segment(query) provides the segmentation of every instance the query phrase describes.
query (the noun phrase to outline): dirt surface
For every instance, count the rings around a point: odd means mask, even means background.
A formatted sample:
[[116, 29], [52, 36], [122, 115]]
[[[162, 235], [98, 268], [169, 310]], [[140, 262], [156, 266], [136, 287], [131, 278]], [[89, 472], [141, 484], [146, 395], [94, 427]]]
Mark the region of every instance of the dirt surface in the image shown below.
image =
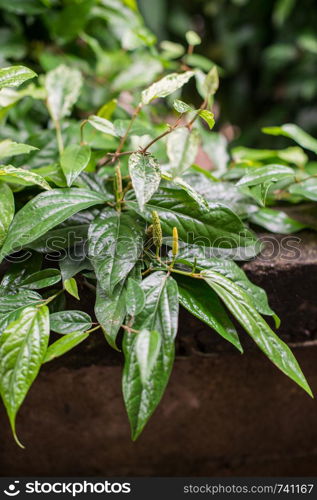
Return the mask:
[[[91, 475], [122, 476], [162, 476], [283, 475], [317, 475], [317, 404], [271, 365], [262, 354], [250, 351], [243, 356], [233, 353], [198, 355], [176, 360], [170, 383], [162, 402], [143, 434], [135, 444], [130, 441], [128, 422], [123, 405], [120, 387], [121, 367], [94, 365], [77, 369], [61, 368], [55, 371], [43, 371], [30, 393], [18, 419], [19, 436], [27, 447], [24, 451], [17, 448], [10, 435], [4, 413], [0, 410], [1, 430], [0, 466], [2, 475], [69, 476]], [[313, 388], [317, 391], [316, 348], [296, 348], [296, 354]]]

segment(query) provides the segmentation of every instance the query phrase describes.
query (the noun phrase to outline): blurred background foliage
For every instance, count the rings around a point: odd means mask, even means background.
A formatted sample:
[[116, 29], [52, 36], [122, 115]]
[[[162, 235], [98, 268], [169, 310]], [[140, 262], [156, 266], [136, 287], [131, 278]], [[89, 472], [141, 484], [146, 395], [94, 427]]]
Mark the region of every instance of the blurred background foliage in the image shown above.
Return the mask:
[[260, 127], [273, 123], [295, 122], [314, 135], [317, 131], [317, 4], [316, 0], [162, 0], [155, 1], [140, 0], [140, 6], [149, 27], [161, 38], [167, 37], [181, 42], [186, 29], [194, 29], [199, 33], [203, 41], [202, 45], [197, 48], [197, 52], [209, 58], [222, 68], [222, 82], [217, 97], [221, 107], [220, 119], [222, 123], [230, 122], [244, 131], [241, 136], [242, 142], [255, 145], [268, 145], [267, 139], [259, 133]]
[[[186, 45], [185, 34], [188, 29], [194, 29], [202, 38], [202, 44], [196, 47], [193, 55], [187, 55], [186, 63], [207, 71], [213, 63], [218, 65], [221, 81], [216, 104], [217, 130], [221, 129], [237, 144], [266, 147], [272, 140], [260, 132], [261, 127], [289, 122], [297, 123], [313, 135], [317, 135], [317, 5], [315, 0], [140, 0], [44, 0], [0, 0], [1, 19], [0, 30], [0, 66], [21, 62], [39, 73], [50, 70], [62, 63], [79, 68], [85, 77], [85, 84], [79, 105], [80, 112], [84, 116], [120, 94], [151, 82], [166, 69], [177, 69], [175, 59], [181, 55]], [[30, 124], [41, 120], [41, 103], [30, 98], [23, 99], [24, 116], [30, 116]], [[1, 106], [10, 106], [10, 96], [2, 96]], [[157, 42], [163, 51], [157, 52]]]

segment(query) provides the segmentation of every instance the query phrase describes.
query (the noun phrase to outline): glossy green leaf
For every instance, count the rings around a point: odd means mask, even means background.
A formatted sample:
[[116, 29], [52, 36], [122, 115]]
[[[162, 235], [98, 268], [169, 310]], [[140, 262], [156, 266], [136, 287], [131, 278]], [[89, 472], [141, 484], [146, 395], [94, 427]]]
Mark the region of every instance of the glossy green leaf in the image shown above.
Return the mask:
[[289, 167], [281, 165], [267, 165], [259, 168], [249, 169], [247, 174], [241, 178], [237, 185], [238, 186], [255, 186], [269, 182], [270, 183], [276, 182], [280, 180], [295, 177], [295, 173], [293, 169]]
[[22, 281], [28, 276], [38, 271], [42, 268], [42, 257], [36, 254], [32, 254], [28, 253], [22, 259], [18, 259], [18, 262], [14, 262], [10, 263], [8, 269], [4, 274], [1, 281], [0, 288], [0, 295], [4, 295], [8, 293], [16, 293], [20, 289], [20, 285]]
[[4, 87], [15, 87], [20, 85], [24, 82], [28, 80], [37, 76], [35, 72], [23, 66], [9, 66], [11, 67], [0, 68], [0, 90]]
[[71, 295], [78, 300], [80, 300], [77, 283], [75, 279], [75, 278], [72, 277], [67, 279], [64, 282], [64, 287], [67, 292]]
[[142, 384], [145, 385], [149, 379], [157, 361], [157, 359], [160, 353], [161, 343], [161, 336], [159, 332], [155, 331], [151, 331], [144, 329], [138, 333], [136, 337], [135, 348], [136, 357], [139, 367]]
[[72, 144], [66, 148], [65, 148], [61, 155], [60, 159], [61, 167], [65, 176], [67, 182], [67, 186], [70, 187], [77, 178], [82, 171], [86, 168], [90, 160], [91, 155], [91, 151], [89, 146], [83, 145], [83, 146]]
[[173, 106], [176, 111], [180, 113], [184, 113], [192, 111], [194, 111], [194, 109], [186, 103], [180, 100], [176, 99], [173, 103]]
[[295, 124], [288, 123], [283, 125], [279, 127], [266, 127], [262, 129], [264, 133], [277, 136], [281, 135], [289, 138], [293, 140], [302, 147], [317, 154], [317, 139], [314, 138], [307, 133]]
[[24, 309], [19, 318], [8, 325], [0, 338], [0, 393], [7, 411], [13, 433], [18, 444], [22, 446], [19, 442], [16, 433], [15, 423], [16, 415], [30, 388], [38, 373], [46, 353], [49, 337], [49, 309], [45, 306], [39, 308], [31, 306]]
[[178, 291], [176, 282], [172, 277], [162, 272], [156, 272], [142, 281], [142, 287], [146, 296], [146, 301], [144, 309], [135, 319], [132, 327], [137, 330], [145, 329], [159, 332], [161, 339], [160, 351], [152, 368], [151, 375], [146, 383], [142, 383], [141, 373], [136, 353], [135, 345], [137, 341], [137, 334], [125, 331], [123, 345], [125, 360], [123, 375], [123, 395], [131, 426], [132, 440], [137, 439], [157, 406], [165, 390], [172, 369], [174, 358], [174, 340], [177, 332], [178, 318]]
[[74, 331], [63, 336], [48, 347], [45, 357], [43, 361], [43, 364], [51, 361], [65, 354], [71, 350], [89, 337], [89, 333], [78, 331]]
[[177, 177], [173, 178], [174, 177], [164, 174], [162, 176], [163, 179], [167, 180], [178, 187], [182, 188], [199, 206], [202, 210], [207, 210], [209, 209], [209, 205], [206, 199], [200, 194], [187, 182], [182, 178], [181, 177]]
[[142, 104], [145, 105], [149, 104], [151, 101], [157, 98], [162, 98], [166, 97], [174, 92], [188, 82], [194, 75], [194, 71], [188, 71], [179, 74], [177, 73], [172, 73], [164, 77], [158, 81], [154, 83], [147, 89], [142, 91]]
[[129, 276], [127, 281], [126, 288], [126, 309], [128, 314], [132, 316], [138, 315], [143, 309], [145, 304], [145, 295], [141, 285], [137, 280]]
[[46, 190], [50, 190], [51, 189], [50, 185], [46, 182], [44, 178], [38, 174], [32, 171], [20, 168], [16, 168], [10, 165], [0, 165], [0, 181], [4, 181], [12, 184], [16, 184], [25, 186], [34, 185], [38, 185]]
[[156, 192], [159, 186], [161, 178], [159, 165], [154, 156], [148, 154], [144, 155], [141, 153], [132, 153], [129, 159], [129, 171], [132, 183], [139, 205], [141, 211], [143, 210], [145, 203], [149, 201], [154, 193]]
[[111, 294], [118, 283], [127, 276], [139, 258], [141, 254], [143, 246], [143, 238], [144, 230], [135, 217], [128, 213], [117, 212], [110, 208], [107, 208], [96, 218], [90, 226], [88, 235], [89, 249], [89, 257], [93, 265], [98, 280], [101, 286], [107, 293]]
[[207, 110], [201, 110], [200, 112], [199, 110], [199, 115], [208, 125], [210, 130], [211, 129], [213, 128], [215, 124], [215, 120], [214, 115], [211, 111]]
[[42, 301], [42, 297], [37, 293], [33, 291], [27, 290], [23, 290], [11, 295], [6, 294], [0, 297], [0, 335], [11, 322], [16, 320], [20, 316], [21, 312], [25, 307], [38, 304]]
[[[190, 244], [194, 244], [205, 247], [230, 248], [252, 246], [256, 241], [254, 234], [246, 228], [240, 219], [228, 208], [219, 204], [210, 204], [208, 210], [201, 210], [198, 205], [184, 190], [180, 190], [168, 188], [161, 188], [152, 198], [150, 202], [146, 204], [144, 211], [139, 213], [151, 224], [152, 216], [152, 211], [156, 210], [160, 218], [163, 234], [167, 236], [172, 235], [173, 227], [177, 227], [180, 240], [184, 241]], [[132, 201], [127, 201], [127, 205], [137, 211], [139, 210], [136, 202]]]
[[0, 181], [0, 247], [1, 247], [6, 237], [9, 228], [11, 223], [14, 216], [15, 208], [14, 197], [10, 187]]
[[269, 306], [266, 292], [260, 287], [251, 282], [241, 267], [236, 264], [233, 260], [227, 259], [222, 259], [214, 257], [208, 257], [202, 248], [191, 249], [190, 247], [186, 247], [181, 250], [176, 261], [187, 265], [189, 268], [196, 263], [196, 269], [201, 270], [209, 270], [214, 271], [222, 275], [239, 286], [248, 293], [252, 300], [257, 311], [262, 314], [274, 316], [274, 312]]
[[173, 177], [180, 176], [194, 163], [196, 158], [200, 141], [200, 137], [196, 129], [190, 131], [185, 127], [178, 127], [168, 136], [167, 143], [167, 152], [169, 159], [169, 171]]
[[57, 283], [61, 280], [61, 275], [59, 270], [55, 269], [46, 269], [39, 271], [32, 274], [23, 279], [20, 284], [21, 287], [30, 289], [35, 290], [51, 286]]
[[99, 116], [93, 115], [88, 118], [88, 123], [97, 130], [105, 134], [112, 135], [110, 136], [118, 137], [118, 134], [112, 122], [111, 122], [107, 119]]
[[89, 315], [81, 311], [73, 310], [69, 310], [67, 311], [62, 311], [54, 313], [50, 315], [50, 320], [51, 330], [62, 335], [78, 331], [82, 332], [90, 329], [92, 325], [92, 321]]
[[61, 65], [46, 74], [45, 85], [47, 93], [47, 102], [48, 108], [53, 120], [57, 122], [66, 116], [69, 115], [73, 106], [77, 101], [80, 94], [82, 83], [82, 76], [79, 70], [63, 65]]
[[265, 321], [254, 308], [253, 302], [247, 293], [238, 286], [220, 274], [210, 271], [204, 271], [202, 275], [208, 284], [220, 297], [241, 325], [253, 339], [258, 346], [271, 361], [284, 373], [312, 396], [310, 388], [294, 356], [289, 348], [271, 329]]
[[289, 189], [290, 193], [297, 195], [310, 200], [317, 201], [317, 179], [315, 178], [311, 178], [301, 182], [291, 185]]
[[243, 352], [236, 329], [229, 318], [222, 304], [215, 293], [210, 288], [206, 283], [202, 283], [201, 280], [192, 278], [178, 277], [177, 279], [179, 291], [180, 304], [188, 310], [192, 314], [215, 330], [219, 334], [231, 343], [241, 352]]
[[82, 189], [70, 188], [68, 189], [56, 189], [41, 193], [32, 199], [16, 214], [0, 253], [0, 261], [7, 255], [20, 248], [37, 239], [54, 227], [67, 219], [74, 214], [91, 206], [103, 203], [105, 199], [102, 195], [88, 190]]
[[111, 296], [106, 293], [98, 284], [96, 294], [95, 314], [98, 321], [102, 327], [107, 341], [114, 349], [118, 350], [116, 343], [117, 335], [123, 323], [126, 313], [126, 291], [122, 281], [115, 288]]
[[264, 228], [274, 233], [286, 234], [290, 234], [295, 233], [307, 227], [307, 226], [288, 216], [285, 212], [271, 209], [269, 208], [261, 208], [258, 212], [254, 213], [250, 216], [250, 221], [255, 224]]
[[28, 242], [25, 246], [38, 252], [45, 253], [59, 252], [64, 249], [68, 249], [79, 243], [87, 240], [89, 224], [81, 223], [82, 224], [70, 225], [65, 225], [65, 226], [50, 230], [39, 238], [32, 242]]
[[23, 154], [27, 154], [38, 149], [34, 147], [26, 144], [24, 144], [15, 142], [10, 139], [5, 139], [7, 140], [0, 141], [0, 158], [5, 158], [13, 156], [15, 156]]

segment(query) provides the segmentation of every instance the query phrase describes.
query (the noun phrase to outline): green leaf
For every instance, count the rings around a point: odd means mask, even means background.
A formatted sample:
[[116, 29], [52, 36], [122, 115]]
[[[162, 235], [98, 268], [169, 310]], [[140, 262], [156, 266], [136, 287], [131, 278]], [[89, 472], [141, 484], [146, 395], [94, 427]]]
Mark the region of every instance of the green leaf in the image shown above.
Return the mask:
[[159, 332], [161, 339], [160, 351], [152, 368], [150, 379], [144, 385], [142, 382], [140, 369], [136, 353], [135, 345], [137, 341], [137, 334], [125, 331], [123, 345], [125, 360], [123, 375], [123, 395], [130, 422], [133, 441], [137, 439], [157, 406], [165, 390], [172, 369], [174, 358], [174, 340], [177, 332], [178, 318], [178, 291], [176, 282], [172, 277], [162, 272], [156, 272], [142, 281], [142, 287], [146, 296], [146, 303], [144, 308], [134, 321], [133, 328], [137, 330], [145, 329]]
[[238, 286], [219, 274], [211, 271], [205, 271], [201, 274], [208, 284], [220, 297], [241, 325], [253, 339], [266, 356], [284, 373], [312, 396], [312, 393], [306, 380], [294, 356], [289, 348], [271, 329], [265, 321], [254, 308], [253, 302], [247, 293]]
[[21, 281], [20, 286], [21, 287], [33, 290], [35, 290], [51, 286], [57, 283], [61, 280], [61, 275], [59, 270], [55, 269], [45, 269], [34, 273], [30, 275], [26, 278]]
[[173, 184], [185, 190], [188, 195], [197, 203], [202, 210], [207, 210], [209, 209], [209, 205], [206, 199], [200, 194], [188, 183], [180, 177], [176, 177], [174, 178], [168, 175], [164, 174], [162, 176], [163, 179], [167, 180]]
[[192, 46], [195, 46], [201, 44], [202, 41], [199, 35], [195, 32], [191, 30], [189, 31], [187, 31], [185, 35], [187, 43]]
[[23, 208], [15, 215], [6, 239], [0, 253], [0, 261], [7, 255], [16, 250], [39, 238], [51, 229], [67, 219], [71, 216], [80, 211], [98, 204], [104, 203], [105, 197], [100, 194], [84, 189], [68, 188], [70, 189], [56, 189], [41, 193], [25, 204]]
[[146, 205], [143, 212], [140, 212], [137, 203], [133, 201], [127, 201], [126, 204], [137, 212], [138, 210], [144, 219], [151, 223], [153, 210], [157, 211], [160, 218], [162, 229], [164, 235], [172, 235], [173, 227], [177, 227], [180, 240], [184, 241], [190, 244], [195, 244], [203, 247], [232, 248], [247, 246], [252, 246], [257, 241], [253, 233], [247, 229], [239, 218], [228, 208], [219, 204], [210, 204], [208, 210], [204, 210], [200, 209], [196, 202], [183, 190], [167, 188], [161, 188]]
[[10, 165], [0, 165], [0, 180], [13, 184], [16, 184], [25, 186], [34, 185], [38, 185], [47, 190], [51, 189], [50, 185], [47, 183], [43, 177], [34, 172], [20, 168], [16, 168]]
[[180, 176], [187, 170], [188, 170], [195, 161], [197, 154], [200, 141], [200, 137], [198, 131], [195, 129], [190, 131], [185, 127], [178, 127], [167, 137], [167, 152], [169, 160], [169, 171], [173, 177]]
[[176, 99], [173, 103], [173, 106], [176, 111], [182, 114], [187, 112], [194, 111], [194, 109], [190, 106], [184, 102], [180, 100]]
[[252, 300], [257, 311], [262, 314], [274, 316], [274, 312], [269, 306], [266, 292], [260, 287], [251, 282], [241, 267], [237, 265], [234, 261], [227, 259], [222, 259], [214, 257], [207, 258], [203, 248], [195, 248], [194, 250], [189, 247], [186, 247], [180, 251], [176, 262], [192, 267], [195, 262], [197, 270], [209, 270], [214, 271], [222, 275], [239, 286], [248, 293]]
[[9, 228], [11, 223], [14, 216], [15, 208], [14, 197], [10, 187], [0, 181], [0, 247], [1, 247], [6, 237]]
[[202, 89], [204, 93], [205, 97], [208, 101], [210, 104], [210, 101], [213, 96], [216, 92], [219, 86], [219, 80], [218, 71], [216, 66], [213, 66], [208, 73], [202, 85]]
[[0, 68], [0, 90], [4, 87], [15, 87], [20, 85], [27, 80], [28, 80], [37, 76], [35, 72], [23, 66], [9, 66], [11, 67]]
[[264, 133], [277, 136], [284, 136], [289, 138], [293, 140], [302, 147], [317, 154], [317, 140], [311, 136], [299, 127], [297, 125], [288, 123], [283, 125], [279, 127], [278, 126], [274, 127], [266, 127], [262, 129]]
[[24, 14], [31, 15], [35, 14], [42, 13], [45, 8], [42, 2], [40, 2], [37, 0], [15, 0], [11, 3], [7, 2], [4, 0], [0, 0], [0, 4], [1, 8], [13, 13], [18, 14]]
[[130, 316], [134, 316], [138, 314], [143, 310], [145, 303], [145, 295], [141, 285], [138, 281], [133, 278], [129, 276], [127, 280], [126, 289], [126, 308], [127, 312]]
[[281, 165], [269, 165], [261, 167], [249, 169], [247, 174], [241, 178], [237, 185], [238, 186], [255, 186], [269, 182], [270, 183], [276, 182], [280, 180], [295, 177], [295, 173], [293, 169], [289, 167]]
[[[274, 233], [286, 234], [290, 234], [295, 233], [307, 227], [307, 226], [288, 216], [285, 212], [271, 209], [269, 208], [261, 208], [258, 212], [251, 214], [250, 218], [250, 222], [262, 227]], [[317, 189], [316, 194], [317, 196]]]
[[[111, 100], [104, 104], [98, 111], [97, 116], [105, 119], [110, 120], [117, 106], [117, 99], [111, 99]], [[87, 120], [89, 121], [92, 117], [91, 117]]]
[[20, 316], [21, 312], [25, 307], [38, 304], [42, 301], [42, 297], [37, 293], [33, 291], [27, 290], [22, 290], [17, 293], [12, 295], [8, 295], [0, 296], [0, 335], [11, 322], [16, 320]]
[[285, 148], [280, 150], [256, 149], [239, 146], [232, 149], [231, 153], [235, 162], [240, 163], [245, 161], [250, 162], [263, 162], [274, 163], [275, 159], [280, 159], [289, 163], [292, 163], [297, 166], [302, 166], [306, 164], [308, 160], [308, 156], [304, 153], [303, 149], [297, 146]]
[[17, 438], [15, 424], [16, 415], [30, 388], [38, 373], [44, 358], [47, 348], [49, 337], [49, 309], [45, 306], [39, 308], [30, 306], [24, 309], [19, 318], [8, 325], [0, 338], [0, 392], [7, 411], [14, 436], [18, 444], [23, 447]]
[[50, 320], [51, 330], [62, 335], [78, 331], [82, 332], [90, 329], [92, 325], [92, 321], [89, 315], [81, 311], [73, 310], [67, 311], [62, 311], [54, 313], [50, 315]]
[[301, 182], [293, 184], [289, 189], [290, 193], [301, 196], [301, 197], [315, 201], [317, 201], [317, 179], [315, 178], [311, 178]]
[[143, 246], [143, 236], [144, 230], [135, 217], [128, 213], [117, 212], [110, 208], [106, 208], [90, 225], [88, 237], [89, 247], [89, 257], [93, 265], [98, 280], [101, 286], [107, 293], [112, 294], [115, 287], [121, 280], [125, 278], [134, 266], [141, 254]]
[[0, 158], [5, 158], [9, 157], [23, 154], [27, 154], [32, 151], [37, 150], [35, 147], [25, 144], [15, 142], [10, 139], [5, 139], [7, 140], [0, 141]]
[[144, 155], [141, 153], [134, 153], [130, 155], [129, 162], [129, 171], [132, 183], [139, 205], [141, 211], [143, 210], [145, 203], [149, 201], [152, 196], [157, 190], [159, 186], [161, 178], [159, 165], [154, 156], [148, 154]]
[[107, 119], [99, 116], [93, 115], [88, 118], [88, 123], [97, 130], [105, 134], [107, 134], [115, 137], [119, 137], [119, 136], [115, 127], [112, 122], [111, 122]]
[[166, 59], [177, 59], [182, 56], [185, 52], [185, 48], [180, 44], [167, 40], [163, 40], [160, 44], [161, 50], [162, 48], [162, 54], [160, 55]]
[[225, 310], [217, 296], [206, 283], [202, 283], [200, 279], [188, 278], [177, 276], [180, 304], [188, 310], [192, 314], [215, 330], [219, 334], [231, 343], [241, 352], [243, 352], [236, 329], [230, 320]]
[[[183, 58], [183, 62], [189, 66], [194, 67], [196, 71], [195, 70], [196, 81], [198, 80], [196, 79], [201, 79], [202, 84], [205, 78], [205, 74], [202, 72], [208, 72], [214, 65], [214, 63], [208, 58], [200, 54], [194, 53], [190, 54], [186, 53]], [[197, 75], [198, 71], [200, 73], [197, 77]]]
[[139, 367], [142, 384], [145, 386], [151, 375], [152, 371], [156, 364], [158, 357], [160, 353], [161, 343], [161, 336], [159, 332], [155, 331], [150, 331], [145, 329], [140, 331], [137, 335], [135, 345], [135, 349], [136, 357]]
[[47, 74], [45, 80], [45, 85], [47, 93], [47, 105], [52, 118], [55, 122], [59, 122], [61, 119], [70, 114], [72, 107], [77, 101], [79, 97], [82, 84], [82, 76], [79, 70], [63, 65], [61, 65], [48, 73]]
[[76, 282], [75, 278], [72, 277], [67, 279], [64, 282], [64, 287], [67, 292], [71, 295], [78, 300], [80, 300], [80, 298], [78, 292], [77, 282]]
[[209, 128], [210, 129], [212, 129], [214, 127], [215, 123], [214, 115], [211, 111], [207, 110], [203, 110], [199, 111], [199, 116], [208, 124]]
[[122, 281], [115, 288], [112, 295], [110, 297], [98, 284], [97, 287], [96, 295], [95, 314], [97, 319], [103, 329], [106, 339], [110, 346], [117, 350], [119, 350], [116, 344], [117, 335], [123, 323], [126, 313], [126, 291]]
[[75, 225], [67, 225], [49, 231], [33, 242], [27, 243], [25, 246], [38, 252], [43, 253], [50, 253], [70, 248], [82, 241], [86, 241], [88, 232], [89, 224], [82, 223]]
[[171, 94], [188, 82], [194, 75], [194, 71], [187, 71], [180, 74], [176, 73], [172, 73], [164, 77], [158, 81], [154, 83], [148, 88], [142, 91], [142, 104], [146, 105], [155, 99], [159, 98], [163, 98]]
[[70, 187], [79, 175], [87, 166], [90, 160], [91, 155], [91, 151], [89, 146], [83, 145], [83, 146], [72, 144], [64, 149], [60, 159], [61, 167], [65, 176], [67, 182], [67, 186]]
[[208, 156], [211, 160], [215, 170], [212, 171], [213, 175], [218, 178], [224, 174], [227, 170], [229, 159], [228, 150], [227, 152], [228, 142], [226, 137], [222, 134], [205, 130], [201, 130], [200, 134], [202, 138], [203, 146], [203, 150]]
[[89, 333], [79, 331], [75, 331], [65, 335], [56, 341], [48, 347], [45, 357], [43, 361], [43, 364], [53, 360], [54, 359], [63, 355], [68, 352], [89, 337]]

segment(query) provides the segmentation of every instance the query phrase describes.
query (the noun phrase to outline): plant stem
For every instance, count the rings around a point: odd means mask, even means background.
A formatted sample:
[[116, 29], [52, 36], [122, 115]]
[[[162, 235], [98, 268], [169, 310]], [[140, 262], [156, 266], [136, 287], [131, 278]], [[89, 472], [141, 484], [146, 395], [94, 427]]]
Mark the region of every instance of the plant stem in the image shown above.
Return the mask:
[[151, 141], [141, 150], [144, 155], [150, 147], [158, 141], [164, 137], [168, 135], [175, 130], [178, 126], [182, 118], [182, 114], [181, 114], [176, 121], [169, 129], [158, 136]]
[[55, 121], [55, 125], [56, 135], [59, 152], [60, 156], [62, 154], [64, 149], [63, 138], [62, 136], [60, 123], [57, 119], [57, 121]]
[[85, 126], [88, 122], [88, 120], [83, 120], [83, 121], [80, 126], [80, 145], [84, 145], [85, 144], [84, 137], [84, 128]]
[[123, 137], [121, 138], [120, 143], [116, 152], [116, 156], [120, 153], [125, 143], [129, 133], [132, 127], [134, 122], [142, 108], [142, 104], [140, 102], [137, 107], [135, 109], [132, 116], [128, 127]]
[[101, 326], [99, 323], [97, 326], [85, 332], [86, 333], [90, 334], [91, 333], [101, 328]]
[[62, 289], [57, 292], [57, 293], [45, 300], [43, 300], [43, 303], [39, 304], [38, 308], [39, 307], [45, 306], [47, 305], [60, 295], [64, 290], [65, 289]]
[[122, 328], [126, 330], [130, 333], [139, 333], [139, 330], [136, 330], [132, 328], [127, 325], [121, 325]]
[[207, 97], [202, 103], [200, 107], [193, 118], [192, 119], [187, 125], [187, 128], [191, 129], [193, 124], [199, 116], [199, 112], [205, 109], [206, 109], [208, 101], [207, 102]]

